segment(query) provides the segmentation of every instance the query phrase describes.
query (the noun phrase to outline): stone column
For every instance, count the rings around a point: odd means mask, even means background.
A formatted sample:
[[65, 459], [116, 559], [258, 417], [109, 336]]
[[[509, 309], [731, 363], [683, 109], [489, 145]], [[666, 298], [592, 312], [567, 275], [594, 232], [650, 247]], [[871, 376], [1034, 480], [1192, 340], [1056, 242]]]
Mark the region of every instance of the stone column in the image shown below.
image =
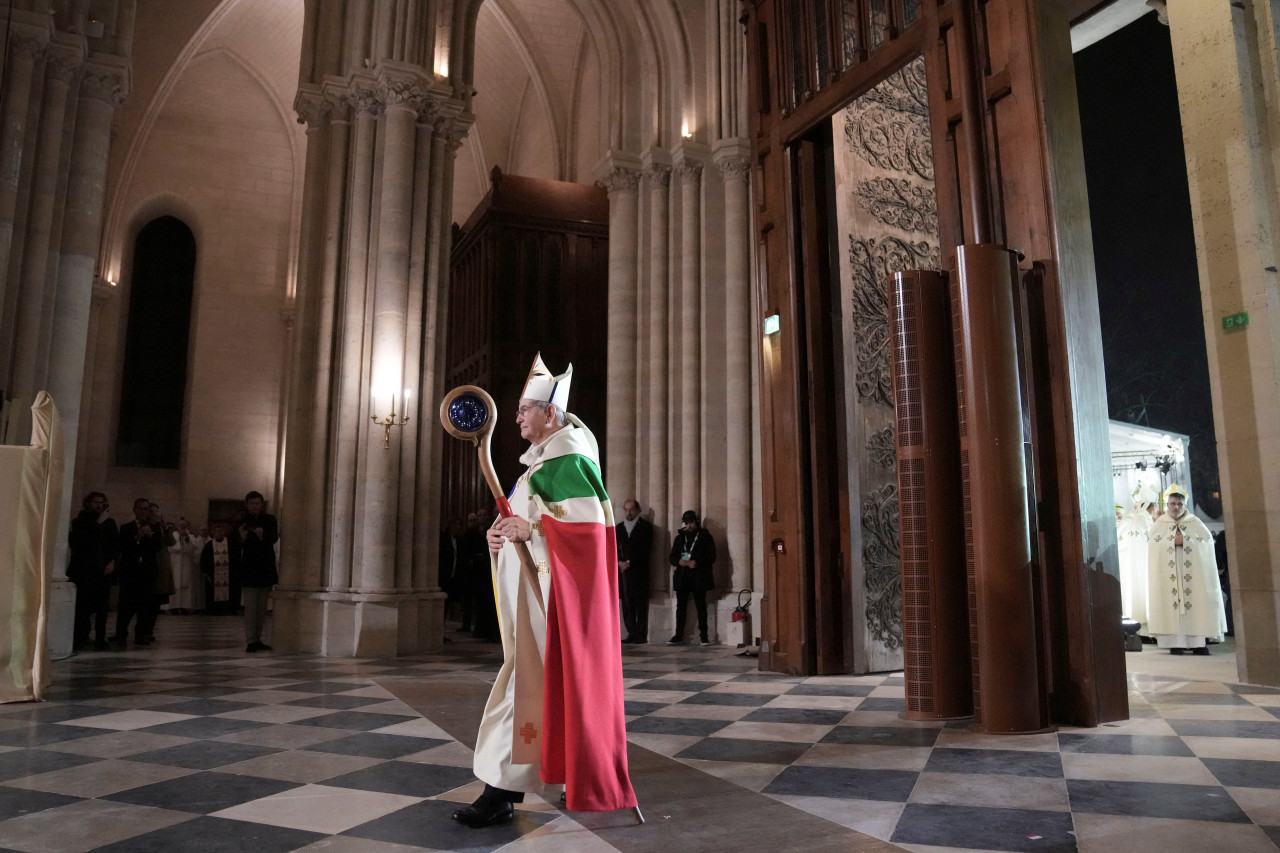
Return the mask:
[[724, 179], [725, 207], [724, 227], [725, 245], [725, 300], [727, 436], [726, 493], [728, 509], [727, 528], [728, 550], [733, 563], [732, 582], [735, 589], [751, 588], [752, 584], [751, 517], [752, 476], [751, 385], [751, 336], [755, 328], [751, 319], [749, 221], [749, 146], [745, 140], [723, 140], [714, 147], [714, 159]]
[[[16, 409], [9, 426], [8, 443], [21, 443], [30, 427], [28, 410], [37, 392], [36, 384], [46, 373], [38, 359], [46, 323], [46, 311], [51, 308], [49, 268], [57, 214], [55, 207], [63, 148], [63, 127], [71, 81], [82, 60], [80, 51], [65, 45], [48, 45], [45, 67], [45, 80], [27, 213], [23, 233], [23, 246], [13, 341], [12, 386], [8, 391]], [[64, 403], [54, 396], [54, 402], [62, 413]]]
[[[335, 105], [317, 91], [301, 90], [293, 103], [299, 122], [306, 125], [307, 142], [300, 224], [300, 242], [293, 332], [292, 383], [287, 402], [284, 479], [281, 489], [280, 513], [281, 537], [280, 587], [284, 590], [319, 587], [323, 551], [320, 518], [324, 496], [323, 475], [327, 431], [325, 421], [333, 330], [336, 241], [328, 239], [336, 226], [336, 215], [330, 217], [334, 195], [331, 152], [345, 124], [336, 131], [332, 117]], [[337, 170], [339, 181], [344, 172], [340, 161]], [[276, 641], [284, 639], [278, 626]], [[295, 476], [295, 472], [306, 470], [306, 476]], [[335, 197], [341, 200], [341, 182]]]
[[608, 363], [608, 416], [605, 446], [606, 464], [605, 476], [606, 486], [614, 500], [616, 513], [620, 513], [620, 502], [635, 495], [637, 486], [636, 447], [637, 432], [636, 385], [638, 262], [638, 208], [639, 160], [611, 152], [605, 162], [598, 184], [608, 191], [609, 200]]
[[375, 93], [364, 84], [350, 93], [349, 101], [354, 113], [347, 202], [343, 219], [346, 259], [341, 290], [343, 303], [338, 307], [336, 400], [331, 410], [330, 440], [332, 457], [329, 461], [328, 485], [332, 492], [327, 518], [331, 538], [326, 585], [330, 590], [348, 590], [358, 583], [352, 571], [364, 558], [355, 536], [357, 501], [356, 461], [370, 433], [369, 365], [364, 357], [366, 291], [369, 279], [374, 153], [377, 116], [382, 106]]
[[677, 304], [680, 321], [680, 418], [678, 504], [679, 511], [696, 506], [702, 513], [701, 455], [693, 449], [701, 447], [702, 390], [700, 381], [703, 368], [701, 325], [702, 320], [701, 213], [701, 179], [703, 167], [697, 145], [684, 144], [677, 153], [675, 170], [680, 180], [681, 196], [681, 249], [680, 298]]
[[669, 313], [671, 306], [669, 271], [669, 190], [671, 171], [665, 152], [652, 148], [646, 155], [644, 173], [650, 192], [649, 217], [649, 277], [647, 288], [649, 359], [646, 372], [640, 383], [641, 394], [646, 392], [648, 456], [647, 481], [644, 485], [649, 503], [655, 507], [655, 535], [662, 537], [675, 510], [667, 497], [671, 477], [668, 462], [669, 423], [671, 404], [669, 393]]
[[[61, 233], [60, 258], [57, 271], [47, 374], [47, 389], [60, 411], [65, 459], [62, 506], [60, 516], [67, 524], [72, 514], [73, 489], [90, 320], [95, 283], [94, 270], [99, 250], [112, 119], [125, 94], [125, 69], [94, 62], [85, 69], [80, 81]], [[60, 576], [66, 563], [66, 535], [58, 535], [54, 569]]]
[[[416, 108], [399, 88], [384, 89], [387, 102], [380, 121], [377, 227], [372, 236], [371, 255], [377, 267], [372, 280], [371, 357], [371, 388], [375, 405], [372, 414], [384, 419], [392, 410], [399, 419], [409, 410], [405, 397], [406, 357], [406, 332], [409, 286], [410, 228], [416, 154]], [[396, 590], [396, 553], [401, 445], [405, 432], [403, 427], [391, 427], [389, 445], [384, 442], [385, 429], [375, 425], [361, 447], [364, 472], [358, 534], [362, 538], [361, 557], [352, 586], [363, 592], [384, 593]]]
[[[11, 324], [5, 317], [6, 307], [12, 303], [12, 295], [7, 286], [16, 213], [18, 190], [21, 177], [27, 124], [30, 108], [35, 65], [48, 41], [48, 34], [43, 28], [12, 21], [9, 28], [6, 65], [3, 83], [3, 110], [0, 114], [0, 334]], [[0, 371], [7, 366], [9, 353], [0, 351]]]
[[[296, 364], [300, 366], [291, 391], [291, 430], [284, 493], [291, 505], [281, 511], [301, 540], [286, 553], [298, 566], [282, 566], [283, 585], [277, 597], [279, 647], [329, 655], [388, 656], [429, 651], [441, 641], [443, 595], [435, 586], [434, 518], [439, 476], [435, 447], [442, 295], [448, 262], [447, 234], [455, 135], [452, 124], [435, 120], [459, 115], [462, 104], [428, 72], [402, 62], [381, 60], [341, 78], [300, 86], [296, 107], [310, 128], [304, 193]], [[369, 419], [388, 415], [393, 392], [397, 419], [409, 415], [409, 423], [393, 426], [384, 447], [385, 429]], [[406, 407], [404, 389], [414, 391]]]
[[[1186, 156], [1211, 383], [1231, 581], [1239, 680], [1280, 687], [1280, 465], [1280, 308], [1275, 301], [1280, 214], [1276, 192], [1280, 155], [1280, 85], [1277, 81], [1276, 5], [1263, 2], [1246, 4], [1170, 3], [1168, 12]], [[1224, 329], [1221, 318], [1248, 311], [1248, 325]]]

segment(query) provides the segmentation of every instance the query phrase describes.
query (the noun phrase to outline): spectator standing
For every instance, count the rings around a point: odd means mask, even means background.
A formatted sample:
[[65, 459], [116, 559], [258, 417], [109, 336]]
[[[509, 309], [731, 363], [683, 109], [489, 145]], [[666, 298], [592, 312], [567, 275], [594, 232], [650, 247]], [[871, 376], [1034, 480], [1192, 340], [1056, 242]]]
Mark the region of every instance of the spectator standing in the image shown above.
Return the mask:
[[650, 563], [653, 534], [653, 525], [640, 516], [641, 509], [638, 502], [633, 497], [623, 504], [624, 520], [616, 525], [616, 532], [620, 598], [623, 623], [627, 631], [627, 637], [621, 642], [635, 644], [647, 644], [648, 624], [648, 607], [650, 583]]
[[206, 611], [211, 614], [236, 613], [240, 596], [239, 583], [239, 548], [228, 537], [224, 523], [215, 523], [212, 528], [212, 536], [202, 548], [200, 562], [205, 593], [204, 598]]
[[88, 645], [91, 619], [93, 624], [95, 640], [94, 648], [101, 650], [110, 649], [107, 639], [107, 621], [110, 587], [113, 582], [119, 535], [114, 520], [104, 516], [109, 504], [104, 493], [95, 491], [88, 494], [82, 502], [82, 509], [71, 524], [69, 535], [70, 559], [67, 576], [76, 586], [76, 607], [73, 638], [73, 650], [80, 651]]
[[276, 566], [275, 544], [279, 538], [276, 518], [264, 511], [264, 498], [260, 492], [252, 491], [245, 496], [246, 515], [239, 528], [240, 540], [240, 573], [242, 598], [245, 609], [246, 652], [269, 651], [271, 647], [262, 642], [261, 635], [267, 611], [271, 589], [278, 581]]
[[163, 547], [163, 531], [155, 529], [150, 522], [151, 504], [146, 498], [138, 498], [133, 505], [134, 519], [120, 527], [116, 573], [119, 579], [119, 600], [113, 641], [123, 647], [127, 642], [130, 623], [137, 617], [134, 641], [139, 645], [150, 645], [143, 614], [154, 605], [156, 580], [159, 566], [159, 553]]
[[682, 643], [689, 598], [693, 599], [697, 613], [701, 645], [710, 645], [706, 600], [706, 592], [714, 587], [712, 567], [716, 558], [715, 544], [711, 533], [701, 528], [697, 512], [691, 509], [684, 512], [682, 517], [683, 529], [676, 535], [669, 557], [669, 562], [674, 568], [673, 588], [676, 593], [676, 620], [675, 631], [668, 643], [674, 645]]

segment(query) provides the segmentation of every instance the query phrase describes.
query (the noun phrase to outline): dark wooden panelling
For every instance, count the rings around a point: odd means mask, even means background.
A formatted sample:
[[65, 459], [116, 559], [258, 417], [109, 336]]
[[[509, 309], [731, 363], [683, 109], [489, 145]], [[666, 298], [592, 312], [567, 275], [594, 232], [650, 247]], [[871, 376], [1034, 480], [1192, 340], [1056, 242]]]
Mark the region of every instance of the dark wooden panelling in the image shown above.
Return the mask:
[[[491, 189], [462, 228], [455, 230], [452, 256], [446, 372], [448, 389], [464, 384], [477, 384], [490, 392], [499, 408], [491, 454], [501, 483], [508, 489], [523, 469], [517, 458], [527, 447], [514, 424], [514, 411], [534, 356], [540, 350], [548, 368], [561, 373], [571, 361], [575, 366], [569, 406], [601, 439], [606, 433], [607, 295], [608, 243], [608, 199], [603, 189], [568, 183], [506, 175], [494, 168]], [[441, 494], [446, 515], [462, 515], [493, 502], [470, 445], [460, 442], [446, 442]]]

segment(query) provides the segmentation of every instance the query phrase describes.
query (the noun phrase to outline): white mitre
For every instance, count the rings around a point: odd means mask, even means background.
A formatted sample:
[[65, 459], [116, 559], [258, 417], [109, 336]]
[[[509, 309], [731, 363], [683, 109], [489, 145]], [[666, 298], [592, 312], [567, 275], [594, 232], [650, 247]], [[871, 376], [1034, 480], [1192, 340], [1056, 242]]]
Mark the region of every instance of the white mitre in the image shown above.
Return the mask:
[[572, 376], [572, 364], [570, 364], [564, 373], [558, 376], [553, 376], [538, 353], [535, 358], [520, 399], [530, 399], [555, 405], [559, 411], [566, 412]]
[[1149, 504], [1157, 502], [1160, 496], [1154, 487], [1146, 483], [1142, 483], [1133, 491], [1134, 504], [1143, 507]]

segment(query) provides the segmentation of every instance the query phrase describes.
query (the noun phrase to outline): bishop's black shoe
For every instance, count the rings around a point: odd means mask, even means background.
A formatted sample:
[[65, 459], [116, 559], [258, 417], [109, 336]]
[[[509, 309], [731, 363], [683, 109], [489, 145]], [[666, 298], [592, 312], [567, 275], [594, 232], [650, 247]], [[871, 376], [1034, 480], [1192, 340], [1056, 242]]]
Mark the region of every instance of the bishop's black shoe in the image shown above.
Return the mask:
[[513, 803], [501, 794], [487, 789], [475, 802], [453, 812], [452, 819], [471, 828], [481, 828], [508, 822], [514, 818]]

